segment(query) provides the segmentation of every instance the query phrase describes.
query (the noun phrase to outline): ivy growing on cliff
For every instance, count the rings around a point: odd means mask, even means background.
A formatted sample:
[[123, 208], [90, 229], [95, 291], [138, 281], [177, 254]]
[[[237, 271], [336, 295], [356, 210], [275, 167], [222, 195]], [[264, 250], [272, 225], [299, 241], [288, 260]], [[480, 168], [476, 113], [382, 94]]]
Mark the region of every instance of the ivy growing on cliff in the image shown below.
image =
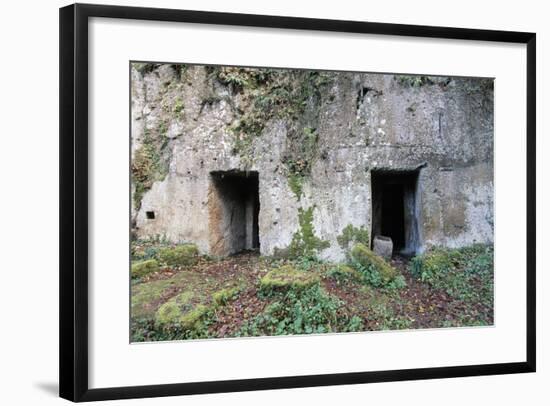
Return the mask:
[[345, 250], [350, 248], [350, 244], [361, 243], [368, 247], [370, 244], [370, 234], [368, 229], [364, 226], [356, 227], [351, 224], [349, 224], [343, 229], [341, 234], [337, 236], [337, 241], [341, 248]]
[[233, 151], [242, 158], [245, 165], [252, 165], [252, 150], [254, 138], [261, 135], [267, 123], [272, 119], [283, 119], [291, 122], [300, 120], [310, 99], [320, 97], [321, 87], [329, 83], [330, 75], [323, 72], [230, 67], [208, 67], [210, 77], [222, 84], [229, 87], [233, 93], [240, 93], [242, 102], [237, 110], [238, 117], [231, 127], [234, 137]]

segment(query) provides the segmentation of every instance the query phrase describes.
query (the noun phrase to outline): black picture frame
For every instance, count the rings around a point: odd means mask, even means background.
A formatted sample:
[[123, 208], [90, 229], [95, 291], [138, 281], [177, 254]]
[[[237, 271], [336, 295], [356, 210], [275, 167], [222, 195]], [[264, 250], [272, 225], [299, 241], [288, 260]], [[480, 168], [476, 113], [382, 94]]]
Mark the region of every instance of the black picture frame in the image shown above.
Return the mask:
[[[227, 392], [410, 380], [535, 372], [536, 367], [536, 161], [536, 34], [532, 33], [379, 23], [243, 14], [82, 4], [74, 4], [60, 9], [60, 216], [60, 331], [60, 396], [74, 402]], [[527, 123], [527, 197], [526, 281], [527, 313], [525, 330], [526, 348], [525, 361], [521, 362], [364, 372], [298, 376], [285, 376], [250, 379], [90, 389], [88, 383], [88, 122], [88, 20], [92, 17], [161, 21], [269, 28], [291, 29], [466, 40], [525, 44], [527, 51]]]

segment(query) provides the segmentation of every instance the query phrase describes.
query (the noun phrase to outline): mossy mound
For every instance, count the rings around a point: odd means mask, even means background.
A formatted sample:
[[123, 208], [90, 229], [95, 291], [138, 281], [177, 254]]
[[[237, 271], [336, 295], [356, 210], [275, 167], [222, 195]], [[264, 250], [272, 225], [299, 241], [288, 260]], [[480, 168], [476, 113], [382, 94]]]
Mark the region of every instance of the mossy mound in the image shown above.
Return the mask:
[[169, 326], [172, 327], [179, 327], [186, 330], [195, 328], [200, 319], [209, 311], [208, 307], [203, 304], [198, 304], [194, 305], [192, 301], [194, 297], [193, 291], [186, 291], [175, 296], [158, 308], [155, 317], [155, 324], [161, 328]]
[[358, 243], [351, 249], [350, 255], [353, 263], [357, 264], [365, 270], [372, 272], [376, 272], [380, 277], [382, 284], [387, 284], [394, 280], [399, 274], [399, 272], [380, 257], [373, 252], [366, 246], [364, 244]]
[[296, 290], [302, 290], [312, 286], [320, 282], [320, 276], [314, 273], [298, 270], [290, 265], [285, 265], [268, 272], [260, 281], [260, 291], [265, 294], [270, 294], [274, 292], [286, 291], [291, 289]]
[[238, 287], [234, 287], [230, 288], [227, 288], [217, 291], [212, 294], [212, 300], [214, 304], [214, 305], [218, 306], [227, 304], [230, 300], [234, 299], [237, 296], [241, 289]]
[[328, 270], [327, 276], [336, 280], [361, 280], [361, 275], [359, 271], [352, 267], [344, 264], [338, 264]]
[[192, 272], [185, 270], [177, 273], [172, 278], [158, 280], [136, 284], [131, 286], [131, 310], [132, 318], [140, 319], [141, 318], [152, 318], [160, 305], [166, 300], [172, 296], [174, 291], [189, 290], [197, 292], [205, 288], [204, 279]]
[[185, 330], [195, 330], [200, 329], [202, 323], [206, 318], [205, 316], [236, 298], [241, 289], [238, 287], [229, 287], [217, 291], [212, 294], [210, 302], [207, 296], [198, 296], [191, 291], [185, 291], [173, 297], [169, 300], [159, 307], [155, 315], [155, 323], [158, 328], [179, 328]]
[[149, 259], [149, 260], [134, 262], [131, 267], [131, 274], [132, 278], [141, 278], [147, 275], [159, 271], [159, 266], [158, 262], [154, 259]]
[[198, 257], [198, 249], [196, 245], [192, 244], [184, 244], [173, 247], [169, 247], [163, 248], [159, 250], [157, 255], [160, 262], [166, 265], [171, 266], [191, 266], [197, 263]]

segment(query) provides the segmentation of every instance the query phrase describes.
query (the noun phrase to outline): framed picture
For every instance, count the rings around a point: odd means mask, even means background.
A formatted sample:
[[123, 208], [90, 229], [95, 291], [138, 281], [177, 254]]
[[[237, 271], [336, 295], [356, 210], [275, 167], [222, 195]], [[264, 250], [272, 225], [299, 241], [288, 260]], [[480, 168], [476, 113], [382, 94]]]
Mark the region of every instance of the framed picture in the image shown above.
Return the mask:
[[207, 12], [77, 4], [60, 9], [60, 396], [73, 401], [84, 401], [530, 372], [535, 372], [535, 33], [529, 33]]

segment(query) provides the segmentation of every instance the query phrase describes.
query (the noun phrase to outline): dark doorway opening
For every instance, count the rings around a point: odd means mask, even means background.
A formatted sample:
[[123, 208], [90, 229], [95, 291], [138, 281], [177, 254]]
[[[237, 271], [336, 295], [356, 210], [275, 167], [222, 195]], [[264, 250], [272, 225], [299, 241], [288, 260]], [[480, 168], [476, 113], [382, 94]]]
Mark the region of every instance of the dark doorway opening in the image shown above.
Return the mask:
[[418, 222], [419, 214], [417, 195], [419, 171], [371, 171], [372, 212], [372, 242], [376, 235], [390, 237], [393, 242], [393, 254], [398, 253], [404, 255], [414, 255], [417, 251], [419, 244]]
[[215, 255], [230, 255], [244, 250], [259, 249], [260, 245], [259, 230], [259, 225], [258, 221], [260, 208], [259, 193], [259, 183], [258, 172], [252, 171], [245, 172], [237, 171], [217, 171], [211, 173], [211, 187], [209, 197], [210, 238], [211, 252]]

